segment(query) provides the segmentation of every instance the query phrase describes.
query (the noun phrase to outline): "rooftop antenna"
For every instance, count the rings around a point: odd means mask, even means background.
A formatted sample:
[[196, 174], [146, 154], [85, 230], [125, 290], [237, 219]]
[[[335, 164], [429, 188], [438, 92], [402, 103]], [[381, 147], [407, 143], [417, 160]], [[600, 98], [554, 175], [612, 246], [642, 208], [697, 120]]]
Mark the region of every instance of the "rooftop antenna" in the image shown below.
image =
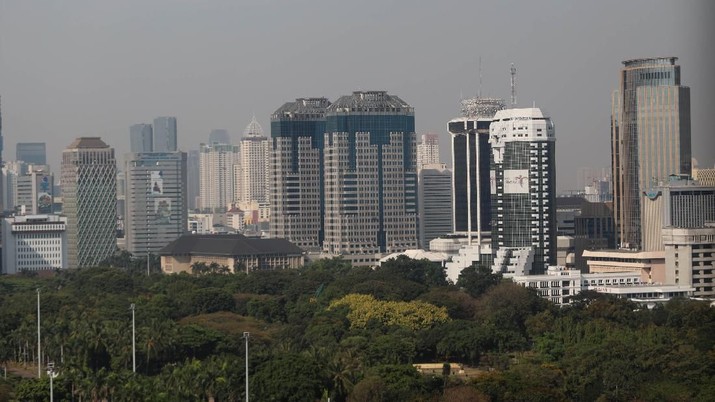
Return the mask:
[[516, 68], [514, 64], [515, 63], [511, 63], [510, 73], [511, 75], [511, 106], [514, 107], [516, 106]]
[[479, 84], [477, 97], [480, 98], [481, 98], [482, 88], [482, 71], [481, 56], [479, 56]]

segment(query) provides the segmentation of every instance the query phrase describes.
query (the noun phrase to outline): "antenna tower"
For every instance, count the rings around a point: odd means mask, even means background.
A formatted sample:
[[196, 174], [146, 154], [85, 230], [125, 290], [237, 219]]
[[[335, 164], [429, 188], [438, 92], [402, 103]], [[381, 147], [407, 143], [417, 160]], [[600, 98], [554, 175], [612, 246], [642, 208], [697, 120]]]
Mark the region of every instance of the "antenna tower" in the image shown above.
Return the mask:
[[515, 63], [511, 63], [510, 73], [511, 75], [511, 107], [517, 106], [516, 105], [516, 68], [514, 64]]

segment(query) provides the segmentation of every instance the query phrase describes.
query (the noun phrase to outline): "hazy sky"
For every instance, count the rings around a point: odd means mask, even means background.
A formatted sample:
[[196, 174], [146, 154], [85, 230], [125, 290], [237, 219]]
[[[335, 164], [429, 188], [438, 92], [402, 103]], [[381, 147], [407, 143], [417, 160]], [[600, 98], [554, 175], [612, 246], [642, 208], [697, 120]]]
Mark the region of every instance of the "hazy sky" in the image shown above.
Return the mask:
[[610, 167], [610, 94], [617, 86], [622, 59], [676, 55], [682, 67], [683, 84], [691, 87], [693, 151], [701, 166], [715, 166], [715, 130], [710, 122], [715, 111], [714, 59], [713, 50], [715, 2], [677, 1], [419, 1], [292, 1], [86, 0], [0, 0], [0, 84], [5, 142], [4, 159], [14, 160], [16, 141], [47, 141], [48, 159], [58, 173], [61, 152], [76, 136], [100, 136], [122, 156], [129, 148], [129, 126], [162, 115], [177, 116], [181, 149], [196, 149], [213, 128], [226, 128], [236, 140], [254, 113], [269, 135], [269, 115], [285, 102], [299, 97], [325, 96], [332, 100], [356, 90], [387, 90], [414, 106], [418, 133], [439, 132], [444, 162], [450, 157], [446, 122], [458, 114], [460, 96], [473, 96], [478, 91], [478, 58], [482, 57], [483, 95], [509, 98], [509, 63], [516, 63], [518, 106], [531, 106], [533, 102], [550, 114], [556, 124], [558, 189], [575, 189], [579, 167]]

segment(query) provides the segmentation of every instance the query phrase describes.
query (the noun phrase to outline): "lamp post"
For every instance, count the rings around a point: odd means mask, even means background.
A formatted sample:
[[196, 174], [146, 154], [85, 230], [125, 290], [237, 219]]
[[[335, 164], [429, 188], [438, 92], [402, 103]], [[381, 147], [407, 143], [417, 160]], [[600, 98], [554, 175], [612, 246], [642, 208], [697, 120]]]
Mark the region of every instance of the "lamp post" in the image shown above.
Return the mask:
[[132, 358], [133, 372], [136, 373], [136, 358], [135, 337], [135, 305], [133, 302], [130, 306], [130, 309], [132, 313]]
[[47, 369], [47, 373], [49, 377], [50, 381], [50, 402], [53, 402], [53, 378], [57, 376], [57, 374], [54, 370], [54, 363], [52, 362], [48, 362]]
[[245, 393], [246, 399], [245, 397], [246, 402], [250, 401], [249, 400], [249, 381], [248, 358], [248, 341], [250, 336], [250, 332], [243, 332], [243, 337], [245, 340], [245, 389], [246, 395]]
[[41, 378], [42, 356], [41, 351], [41, 336], [40, 327], [41, 329], [40, 322], [41, 324], [40, 317], [40, 288], [36, 288], [37, 296], [37, 354], [38, 374], [38, 378]]

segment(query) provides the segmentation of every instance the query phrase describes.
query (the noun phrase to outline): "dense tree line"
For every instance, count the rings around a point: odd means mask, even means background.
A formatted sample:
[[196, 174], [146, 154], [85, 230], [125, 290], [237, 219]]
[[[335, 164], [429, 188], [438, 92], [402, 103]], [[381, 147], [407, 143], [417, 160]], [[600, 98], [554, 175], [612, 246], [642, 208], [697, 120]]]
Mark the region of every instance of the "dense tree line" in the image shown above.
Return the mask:
[[[49, 278], [24, 276], [0, 277], [0, 363], [36, 372], [36, 288], [41, 291], [43, 362], [54, 361], [60, 376], [54, 379], [54, 396], [56, 401], [237, 401], [245, 399], [245, 332], [249, 332], [249, 388], [252, 401], [457, 401], [662, 400], [710, 400], [715, 393], [715, 310], [702, 301], [677, 300], [650, 310], [629, 302], [590, 293], [582, 294], [571, 307], [557, 308], [526, 288], [522, 288], [478, 265], [465, 270], [456, 285], [447, 282], [442, 269], [428, 262], [399, 258], [378, 269], [352, 268], [341, 259], [321, 260], [296, 270], [228, 274], [222, 267], [196, 266], [193, 274], [161, 275], [154, 267], [146, 276], [146, 260], [137, 262], [122, 254], [100, 268], [62, 271]], [[0, 400], [48, 401], [49, 379], [11, 377], [0, 381]], [[421, 375], [412, 364], [454, 362], [474, 368], [461, 376], [448, 367]], [[137, 373], [132, 373], [131, 316], [129, 305], [136, 304]]]

